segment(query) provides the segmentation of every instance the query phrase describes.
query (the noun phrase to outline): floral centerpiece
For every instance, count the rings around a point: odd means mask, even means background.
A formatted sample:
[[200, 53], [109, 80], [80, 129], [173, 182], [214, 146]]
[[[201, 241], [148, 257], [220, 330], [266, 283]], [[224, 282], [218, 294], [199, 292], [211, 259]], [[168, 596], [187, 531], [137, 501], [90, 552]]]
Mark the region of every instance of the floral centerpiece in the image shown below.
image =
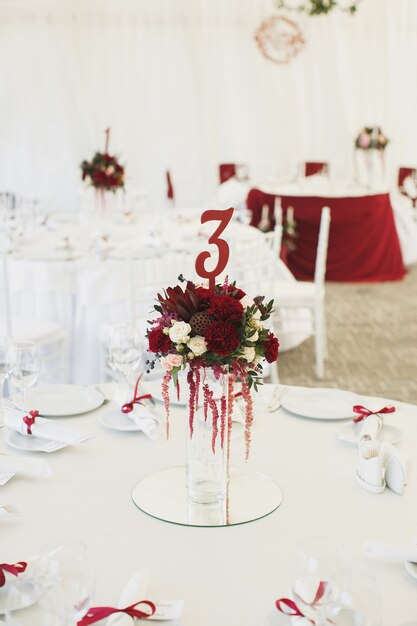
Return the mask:
[[362, 150], [369, 150], [373, 149], [380, 150], [384, 150], [386, 147], [389, 141], [388, 139], [382, 131], [380, 127], [364, 127], [360, 132], [357, 137], [355, 141], [355, 147]]
[[[258, 390], [263, 359], [272, 364], [278, 359], [279, 341], [265, 325], [272, 312], [273, 300], [265, 304], [263, 295], [252, 299], [234, 283], [215, 284], [214, 290], [203, 284], [196, 284], [179, 276], [186, 286], [169, 287], [156, 297], [158, 301], [154, 308], [159, 316], [153, 320], [147, 334], [149, 349], [160, 361], [166, 372], [162, 384], [162, 391], [166, 412], [167, 435], [169, 435], [169, 416], [170, 410], [169, 385], [172, 380], [179, 396], [180, 390], [178, 375], [181, 370], [187, 369], [187, 381], [189, 389], [189, 436], [193, 437], [195, 416], [201, 397], [205, 422], [211, 412], [213, 428], [212, 437], [212, 449], [214, 453], [218, 435], [223, 448], [226, 431], [230, 431], [235, 393], [235, 384], [240, 383], [240, 394], [245, 404], [245, 424], [246, 458], [249, 454], [250, 438], [250, 429], [253, 419], [253, 408], [251, 389]], [[217, 379], [227, 374], [229, 391], [216, 399], [207, 381], [208, 370]]]
[[84, 160], [81, 164], [82, 176], [82, 180], [86, 182], [97, 190], [103, 191], [110, 191], [114, 192], [124, 187], [124, 178], [125, 172], [123, 167], [115, 156], [111, 156], [108, 151], [109, 147], [110, 129], [105, 129], [106, 139], [104, 152], [96, 152], [91, 161]]

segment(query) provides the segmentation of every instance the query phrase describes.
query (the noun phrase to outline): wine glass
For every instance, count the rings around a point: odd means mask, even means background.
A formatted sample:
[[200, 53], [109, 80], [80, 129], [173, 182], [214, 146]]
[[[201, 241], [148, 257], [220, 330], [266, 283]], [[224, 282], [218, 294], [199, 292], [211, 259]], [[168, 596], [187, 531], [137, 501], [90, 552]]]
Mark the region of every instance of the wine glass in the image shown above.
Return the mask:
[[3, 401], [4, 393], [4, 384], [6, 380], [8, 375], [7, 366], [7, 355], [10, 343], [9, 338], [5, 337], [0, 337], [0, 425], [4, 424], [3, 423], [4, 413]]
[[43, 614], [47, 615], [52, 623], [59, 623], [66, 626], [75, 626], [80, 619], [85, 615], [91, 606], [95, 583], [95, 578], [86, 547], [82, 542], [72, 540], [56, 544], [50, 543], [43, 546], [35, 562], [34, 579], [43, 592], [39, 601]]
[[141, 364], [143, 356], [143, 341], [135, 324], [125, 323], [116, 323], [109, 328], [107, 344], [108, 361], [111, 368], [116, 374], [119, 379], [127, 386], [129, 383], [130, 378], [133, 373], [137, 373]]
[[304, 540], [298, 545], [292, 576], [292, 596], [297, 606], [305, 617], [312, 620], [318, 626], [330, 626], [340, 610], [341, 594], [347, 587], [349, 580], [349, 571], [347, 563], [347, 557], [343, 548], [337, 541], [326, 537], [312, 537]]
[[37, 381], [39, 377], [41, 366], [40, 352], [37, 343], [30, 341], [24, 341], [22, 342], [11, 342], [7, 354], [7, 368], [10, 379], [12, 383], [21, 393], [21, 405], [24, 409], [26, 390], [34, 385]]
[[350, 578], [349, 583], [345, 591], [341, 595], [341, 610], [336, 623], [341, 626], [380, 626], [381, 622], [381, 606], [382, 604], [379, 589], [375, 580], [370, 573], [363, 569], [358, 569], [352, 568], [350, 574]]

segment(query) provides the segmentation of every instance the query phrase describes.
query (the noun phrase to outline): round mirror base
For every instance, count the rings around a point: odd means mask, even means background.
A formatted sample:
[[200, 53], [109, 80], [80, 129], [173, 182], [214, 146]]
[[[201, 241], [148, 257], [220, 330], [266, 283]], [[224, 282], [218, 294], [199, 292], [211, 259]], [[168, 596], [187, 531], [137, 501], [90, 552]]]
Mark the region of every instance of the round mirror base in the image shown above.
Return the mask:
[[212, 527], [221, 527], [248, 523], [266, 516], [276, 510], [282, 502], [282, 492], [278, 485], [269, 477], [253, 470], [237, 468], [230, 468], [230, 481], [228, 502], [224, 500], [218, 503], [210, 504], [193, 503], [187, 496], [186, 485], [186, 470], [185, 465], [157, 472], [146, 477], [137, 483], [133, 489], [132, 496], [133, 501], [138, 508], [147, 514], [160, 520], [171, 523], [189, 526]]

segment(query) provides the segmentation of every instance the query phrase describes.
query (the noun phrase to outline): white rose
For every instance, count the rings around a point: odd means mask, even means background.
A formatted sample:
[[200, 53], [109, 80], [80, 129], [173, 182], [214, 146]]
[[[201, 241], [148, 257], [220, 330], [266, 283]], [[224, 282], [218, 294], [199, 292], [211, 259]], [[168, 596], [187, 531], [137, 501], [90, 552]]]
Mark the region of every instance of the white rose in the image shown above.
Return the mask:
[[169, 331], [169, 336], [171, 340], [175, 343], [186, 343], [189, 338], [188, 336], [191, 331], [191, 326], [187, 323], [182, 321], [180, 322], [175, 322], [172, 326]]
[[250, 363], [254, 360], [256, 355], [255, 352], [255, 347], [245, 346], [242, 349], [242, 357], [247, 361]]
[[205, 340], [203, 336], [198, 336], [197, 334], [197, 336], [190, 338], [189, 343], [188, 341], [188, 346], [190, 349], [194, 354], [194, 355], [199, 356], [203, 354], [207, 351], [207, 345]]

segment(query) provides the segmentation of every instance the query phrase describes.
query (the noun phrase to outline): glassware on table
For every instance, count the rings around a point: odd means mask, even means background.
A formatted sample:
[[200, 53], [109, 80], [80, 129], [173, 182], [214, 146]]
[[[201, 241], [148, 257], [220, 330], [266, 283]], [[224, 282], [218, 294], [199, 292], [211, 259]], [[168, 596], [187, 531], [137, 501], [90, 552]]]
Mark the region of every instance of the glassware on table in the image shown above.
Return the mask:
[[4, 385], [8, 375], [7, 366], [7, 357], [10, 341], [8, 337], [0, 337], [0, 427], [3, 423], [4, 419], [4, 409], [3, 405], [4, 389]]
[[38, 380], [41, 368], [41, 361], [39, 347], [35, 342], [29, 341], [23, 341], [21, 342], [10, 342], [7, 354], [7, 369], [10, 381], [20, 392], [21, 396], [20, 401], [23, 408], [24, 408], [26, 390], [33, 386]]
[[42, 547], [40, 553], [35, 562], [35, 571], [34, 575], [37, 583], [44, 591], [39, 601], [42, 613], [53, 624], [60, 624], [67, 626], [75, 626], [80, 619], [85, 615], [91, 606], [95, 583], [95, 578], [86, 546], [82, 542], [74, 541], [68, 541], [58, 544], [47, 544]]
[[127, 385], [131, 382], [132, 373], [137, 375], [143, 360], [144, 342], [136, 325], [129, 323], [116, 323], [109, 328], [108, 337], [106, 345], [108, 361], [109, 365], [120, 381]]
[[350, 572], [350, 578], [348, 586], [341, 596], [341, 610], [335, 623], [339, 626], [380, 626], [381, 622], [381, 608], [382, 604], [380, 592], [376, 582], [370, 573], [362, 569], [357, 569], [353, 568]]
[[349, 570], [347, 558], [343, 546], [335, 540], [325, 537], [312, 537], [304, 540], [298, 545], [292, 575], [292, 596], [300, 611], [317, 626], [330, 626], [341, 611], [342, 593], [348, 588], [349, 580]]

